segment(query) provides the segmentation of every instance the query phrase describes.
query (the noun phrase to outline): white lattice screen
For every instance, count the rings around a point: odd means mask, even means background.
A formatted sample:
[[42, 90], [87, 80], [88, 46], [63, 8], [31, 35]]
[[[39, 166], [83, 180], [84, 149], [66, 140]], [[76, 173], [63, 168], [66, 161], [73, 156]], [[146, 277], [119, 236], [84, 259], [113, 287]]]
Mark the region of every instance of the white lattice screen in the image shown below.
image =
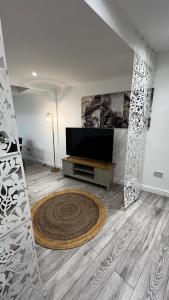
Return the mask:
[[4, 48], [1, 24], [0, 25], [0, 300], [30, 299], [35, 300], [42, 299], [42, 289], [37, 262], [31, 219], [29, 203], [27, 192], [21, 155], [20, 152], [16, 130], [16, 123], [8, 74]]
[[151, 90], [152, 86], [153, 79], [155, 59], [154, 53], [146, 43], [138, 37], [139, 42], [136, 41], [136, 46], [134, 55], [133, 72], [131, 95], [130, 110], [129, 117], [128, 140], [127, 150], [125, 171], [124, 186], [124, 202], [126, 208], [128, 206], [138, 198], [140, 190], [140, 183], [141, 181], [144, 157], [145, 140], [148, 124], [148, 120], [150, 109]]

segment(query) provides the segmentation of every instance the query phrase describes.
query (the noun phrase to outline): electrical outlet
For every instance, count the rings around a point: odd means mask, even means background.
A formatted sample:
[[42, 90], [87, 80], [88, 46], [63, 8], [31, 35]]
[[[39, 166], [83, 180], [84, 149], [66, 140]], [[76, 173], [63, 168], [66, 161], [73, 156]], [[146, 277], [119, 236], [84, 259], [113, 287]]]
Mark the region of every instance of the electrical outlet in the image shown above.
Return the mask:
[[163, 178], [163, 173], [158, 171], [154, 171], [153, 174], [154, 177]]

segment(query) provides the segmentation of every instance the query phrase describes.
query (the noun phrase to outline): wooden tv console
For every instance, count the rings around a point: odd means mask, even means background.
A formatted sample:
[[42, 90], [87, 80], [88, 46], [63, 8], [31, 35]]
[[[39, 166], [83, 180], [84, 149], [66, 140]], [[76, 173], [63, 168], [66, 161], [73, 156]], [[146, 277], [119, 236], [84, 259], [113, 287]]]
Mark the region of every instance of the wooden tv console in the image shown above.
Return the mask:
[[80, 179], [106, 187], [108, 191], [109, 189], [111, 184], [113, 180], [113, 176], [115, 167], [115, 163], [110, 163], [102, 162], [94, 160], [83, 158], [73, 156], [69, 156], [62, 159], [62, 163], [63, 173], [64, 175], [69, 176]]

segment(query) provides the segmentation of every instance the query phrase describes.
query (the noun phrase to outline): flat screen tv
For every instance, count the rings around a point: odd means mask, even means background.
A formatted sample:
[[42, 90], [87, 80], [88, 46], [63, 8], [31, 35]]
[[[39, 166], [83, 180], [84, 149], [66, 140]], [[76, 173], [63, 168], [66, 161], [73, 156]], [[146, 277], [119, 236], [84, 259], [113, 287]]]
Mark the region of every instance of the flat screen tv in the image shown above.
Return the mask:
[[66, 128], [66, 154], [68, 155], [82, 157], [97, 160], [108, 162], [112, 162], [113, 150], [113, 142], [114, 130], [112, 129], [90, 128]]

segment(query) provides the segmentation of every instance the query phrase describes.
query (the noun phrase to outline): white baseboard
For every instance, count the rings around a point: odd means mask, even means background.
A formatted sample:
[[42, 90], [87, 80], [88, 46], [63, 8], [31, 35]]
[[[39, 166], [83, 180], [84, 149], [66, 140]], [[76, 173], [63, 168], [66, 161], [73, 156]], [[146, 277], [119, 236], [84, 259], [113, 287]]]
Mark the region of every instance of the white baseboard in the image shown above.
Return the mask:
[[124, 185], [124, 180], [122, 179], [114, 178], [113, 181], [115, 184]]
[[167, 197], [169, 197], [169, 190], [162, 189], [146, 185], [142, 184], [141, 185], [141, 190], [156, 194]]
[[[150, 186], [142, 184], [141, 183], [140, 187], [142, 191], [144, 191], [152, 193], [163, 196], [168, 197], [169, 197], [169, 190], [162, 189], [155, 187]], [[119, 179], [114, 178], [113, 182], [117, 184], [124, 185], [124, 180], [122, 179], [119, 180]]]
[[[34, 162], [35, 162], [46, 165], [52, 167], [54, 167], [54, 164], [48, 161], [45, 161], [34, 157], [28, 156], [24, 156], [23, 159], [28, 160]], [[57, 164], [56, 167], [61, 168], [62, 167], [61, 164]]]

